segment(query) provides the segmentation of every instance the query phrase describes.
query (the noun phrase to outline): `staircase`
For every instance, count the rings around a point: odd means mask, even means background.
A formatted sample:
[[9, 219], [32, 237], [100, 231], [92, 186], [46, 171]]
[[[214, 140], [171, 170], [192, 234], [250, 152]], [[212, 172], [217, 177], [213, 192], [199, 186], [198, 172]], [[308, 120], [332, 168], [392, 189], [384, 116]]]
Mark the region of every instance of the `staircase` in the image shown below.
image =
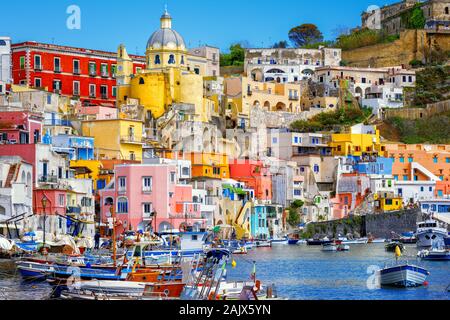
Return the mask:
[[17, 179], [20, 169], [20, 164], [12, 164], [9, 169], [7, 177], [5, 184], [5, 188], [11, 188], [13, 182], [17, 181]]

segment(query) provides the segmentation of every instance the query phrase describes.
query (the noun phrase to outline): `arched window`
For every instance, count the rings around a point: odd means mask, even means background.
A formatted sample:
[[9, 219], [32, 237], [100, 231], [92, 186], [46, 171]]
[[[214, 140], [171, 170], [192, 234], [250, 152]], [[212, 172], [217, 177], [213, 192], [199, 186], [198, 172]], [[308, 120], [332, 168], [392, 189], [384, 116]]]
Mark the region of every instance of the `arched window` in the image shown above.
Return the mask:
[[160, 57], [161, 56], [157, 55], [155, 57], [155, 65], [161, 64]]
[[184, 56], [181, 56], [181, 64], [184, 65]]
[[143, 78], [141, 77], [139, 80], [139, 84], [141, 85], [145, 84], [145, 82]]
[[169, 57], [169, 59], [168, 63], [171, 64], [175, 64], [175, 57], [172, 53]]
[[127, 214], [128, 212], [128, 201], [126, 197], [120, 197], [117, 202], [117, 213], [120, 214]]

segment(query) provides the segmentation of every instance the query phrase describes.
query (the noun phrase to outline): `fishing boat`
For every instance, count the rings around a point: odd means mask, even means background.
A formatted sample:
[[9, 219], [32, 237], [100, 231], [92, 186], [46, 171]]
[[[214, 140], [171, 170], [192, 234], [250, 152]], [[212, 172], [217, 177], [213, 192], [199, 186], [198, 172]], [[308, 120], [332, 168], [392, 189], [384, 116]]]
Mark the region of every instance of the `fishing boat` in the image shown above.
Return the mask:
[[346, 239], [342, 240], [342, 243], [345, 244], [366, 244], [370, 241], [369, 240], [368, 238], [360, 238], [358, 239]]
[[17, 269], [22, 277], [28, 279], [34, 279], [45, 278], [48, 273], [54, 272], [56, 267], [54, 263], [42, 263], [23, 260], [25, 261], [17, 261], [16, 264]]
[[270, 247], [272, 247], [272, 241], [270, 240], [256, 240], [255, 243], [257, 248]]
[[425, 221], [417, 223], [417, 228], [416, 234], [417, 242], [417, 247], [421, 247], [425, 248], [433, 246], [433, 242], [438, 241], [442, 241], [448, 236], [448, 232], [446, 228], [443, 228], [439, 226], [437, 221], [431, 218]]
[[232, 254], [237, 255], [241, 255], [248, 254], [247, 248], [244, 246], [240, 246], [236, 248], [231, 248], [231, 250]]
[[325, 238], [321, 240], [319, 239], [311, 239], [307, 240], [307, 245], [312, 246], [320, 246], [324, 244], [331, 243], [332, 241], [327, 238]]
[[418, 257], [419, 257], [424, 260], [445, 261], [450, 261], [450, 250], [446, 249], [434, 249], [430, 250], [422, 250], [418, 252]]
[[283, 237], [285, 238], [276, 239], [272, 239], [271, 241], [273, 246], [274, 245], [285, 245], [289, 244], [289, 240], [288, 237]]
[[385, 267], [379, 271], [380, 283], [383, 286], [390, 286], [406, 288], [409, 287], [416, 287], [424, 285], [426, 280], [429, 275], [429, 271], [424, 268], [420, 267], [416, 265], [408, 264], [408, 262], [404, 263], [399, 262], [399, 258], [400, 258], [402, 254], [399, 246], [397, 246], [395, 250], [395, 254], [396, 260], [395, 264], [389, 267]]

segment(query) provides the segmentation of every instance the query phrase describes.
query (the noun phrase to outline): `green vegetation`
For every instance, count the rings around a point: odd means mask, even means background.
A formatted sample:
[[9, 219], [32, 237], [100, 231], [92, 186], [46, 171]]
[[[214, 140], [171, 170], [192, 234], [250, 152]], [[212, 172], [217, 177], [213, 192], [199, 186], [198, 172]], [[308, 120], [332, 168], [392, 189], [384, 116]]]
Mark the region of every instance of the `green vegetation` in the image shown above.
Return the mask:
[[450, 111], [443, 114], [439, 114], [429, 118], [414, 120], [408, 120], [400, 118], [394, 118], [387, 120], [387, 123], [393, 126], [400, 134], [400, 138], [401, 142], [409, 144], [418, 144], [422, 143], [439, 144], [446, 144], [450, 143]]
[[290, 40], [294, 46], [299, 48], [304, 46], [311, 45], [322, 42], [324, 38], [322, 32], [318, 29], [316, 25], [307, 23], [309, 24], [303, 24], [295, 27], [290, 30], [288, 34]]
[[245, 53], [245, 48], [243, 48], [241, 44], [232, 44], [230, 48], [230, 53], [225, 53], [220, 55], [220, 65], [221, 67], [234, 66], [242, 66], [244, 65]]
[[282, 41], [277, 42], [271, 47], [274, 48], [288, 48], [289, 46], [288, 42], [284, 40]]
[[296, 227], [300, 222], [300, 218], [299, 209], [304, 206], [304, 202], [300, 200], [295, 200], [291, 205], [289, 209], [289, 216], [287, 220], [287, 221], [291, 226]]
[[315, 116], [311, 119], [307, 121], [302, 120], [291, 123], [291, 130], [299, 132], [308, 132], [329, 131], [333, 130], [337, 127], [354, 125], [360, 123], [365, 122], [368, 117], [372, 114], [372, 110], [368, 108], [359, 109], [355, 108], [340, 108], [335, 111], [331, 112], [326, 112], [319, 114]]
[[412, 105], [419, 107], [426, 107], [427, 104], [445, 100], [447, 95], [450, 90], [450, 66], [431, 66], [424, 69], [416, 74], [416, 81], [415, 96]]
[[417, 3], [414, 8], [403, 13], [402, 13], [401, 17], [401, 21], [403, 25], [404, 25], [406, 29], [422, 29], [425, 27], [426, 19], [423, 12], [421, 8], [421, 3]]
[[336, 41], [335, 46], [344, 50], [349, 50], [356, 49], [362, 47], [384, 43], [389, 43], [399, 39], [399, 35], [387, 35], [381, 31], [364, 28], [365, 29], [356, 30], [349, 34], [344, 34], [338, 37]]

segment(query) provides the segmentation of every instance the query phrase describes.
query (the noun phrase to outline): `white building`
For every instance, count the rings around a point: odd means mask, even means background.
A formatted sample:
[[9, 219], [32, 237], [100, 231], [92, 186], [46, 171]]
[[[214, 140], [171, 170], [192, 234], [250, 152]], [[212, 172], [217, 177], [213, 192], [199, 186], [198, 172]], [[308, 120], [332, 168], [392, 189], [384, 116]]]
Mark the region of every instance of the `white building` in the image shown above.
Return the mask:
[[[0, 159], [0, 234], [7, 235], [7, 226], [4, 222], [10, 218], [25, 215], [25, 217], [33, 213], [32, 202], [32, 191], [33, 187], [32, 182], [32, 165], [23, 161], [19, 156], [2, 156]], [[12, 223], [8, 225], [9, 226], [12, 238], [16, 236], [15, 231], [11, 231], [17, 226], [20, 231], [23, 227], [23, 222], [18, 220], [16, 224]]]
[[[220, 76], [220, 49], [216, 47], [206, 46], [195, 48], [189, 50], [189, 54], [187, 59], [188, 65], [188, 70], [194, 71], [195, 73], [200, 74], [206, 77], [213, 76]], [[197, 60], [196, 57], [204, 58], [201, 60]], [[206, 65], [204, 60], [206, 59]]]
[[322, 47], [318, 49], [300, 49], [296, 48], [292, 49], [271, 48], [261, 49], [247, 49], [244, 64], [245, 72], [248, 78], [254, 81], [263, 82], [294, 83], [304, 79], [309, 79], [313, 75], [316, 68], [326, 66], [339, 66], [341, 61], [341, 49], [333, 48], [326, 48]]
[[396, 192], [398, 196], [402, 197], [405, 205], [418, 203], [419, 201], [428, 200], [435, 198], [436, 181], [395, 181]]
[[0, 94], [4, 94], [6, 91], [6, 84], [12, 84], [12, 71], [11, 64], [12, 66], [11, 60], [12, 62], [11, 55], [11, 39], [8, 37], [0, 37]]
[[372, 108], [372, 113], [380, 118], [384, 109], [398, 108], [402, 108], [404, 106], [403, 93], [403, 87], [397, 87], [391, 84], [387, 85], [381, 86], [372, 86], [366, 91], [365, 96], [362, 100], [362, 106]]

